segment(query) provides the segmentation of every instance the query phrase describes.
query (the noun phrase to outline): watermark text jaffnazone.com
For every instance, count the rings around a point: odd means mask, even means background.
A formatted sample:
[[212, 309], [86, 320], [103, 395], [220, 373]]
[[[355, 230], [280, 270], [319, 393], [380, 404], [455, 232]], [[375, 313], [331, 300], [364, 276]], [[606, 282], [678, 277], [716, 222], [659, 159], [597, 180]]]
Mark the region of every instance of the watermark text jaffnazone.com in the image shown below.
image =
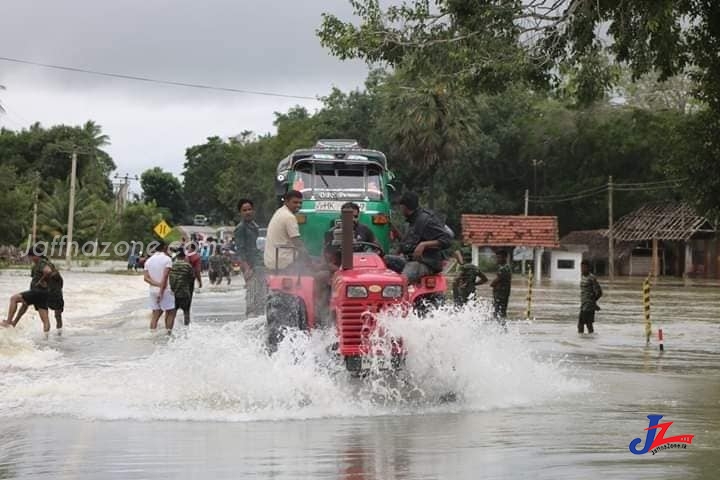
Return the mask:
[[[90, 241], [84, 242], [81, 246], [78, 241], [67, 242], [67, 235], [55, 236], [52, 241], [39, 241], [34, 244], [31, 241], [31, 237], [28, 237], [28, 253], [34, 253], [50, 257], [66, 255], [69, 248], [71, 256], [76, 256], [81, 254], [86, 257], [117, 257], [121, 258], [126, 257], [133, 253], [138, 254], [143, 251], [148, 255], [152, 255], [162, 243], [160, 241], [154, 240], [145, 245], [143, 241], [128, 241], [110, 242]], [[196, 251], [200, 246], [194, 242], [187, 242], [185, 246], [193, 245]], [[170, 247], [180, 247], [181, 242], [171, 242]]]

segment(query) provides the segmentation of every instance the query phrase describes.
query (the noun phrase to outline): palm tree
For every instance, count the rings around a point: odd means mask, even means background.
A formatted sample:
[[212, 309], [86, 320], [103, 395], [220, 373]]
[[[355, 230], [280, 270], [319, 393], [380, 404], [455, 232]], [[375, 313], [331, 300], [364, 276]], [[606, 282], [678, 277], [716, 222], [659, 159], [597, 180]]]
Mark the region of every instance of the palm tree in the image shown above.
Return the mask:
[[429, 205], [433, 209], [436, 198], [435, 185], [439, 168], [448, 167], [456, 152], [466, 144], [468, 138], [473, 131], [471, 111], [466, 97], [462, 100], [442, 84], [432, 84], [426, 81], [410, 82], [411, 86], [403, 85], [402, 75], [398, 75], [383, 86], [385, 106], [390, 114], [382, 116], [388, 119], [384, 128], [390, 135], [396, 155], [406, 159], [408, 163], [417, 169], [420, 180], [428, 185]]
[[[108, 232], [114, 223], [114, 216], [112, 206], [108, 203], [103, 201], [88, 190], [81, 187], [76, 192], [74, 231], [74, 238], [80, 245], [84, 242], [98, 239]], [[61, 237], [67, 234], [67, 223], [69, 207], [69, 187], [67, 183], [57, 180], [54, 184], [52, 195], [44, 195], [39, 205], [38, 212], [38, 229], [40, 236], [47, 240], [51, 240], [56, 237]]]

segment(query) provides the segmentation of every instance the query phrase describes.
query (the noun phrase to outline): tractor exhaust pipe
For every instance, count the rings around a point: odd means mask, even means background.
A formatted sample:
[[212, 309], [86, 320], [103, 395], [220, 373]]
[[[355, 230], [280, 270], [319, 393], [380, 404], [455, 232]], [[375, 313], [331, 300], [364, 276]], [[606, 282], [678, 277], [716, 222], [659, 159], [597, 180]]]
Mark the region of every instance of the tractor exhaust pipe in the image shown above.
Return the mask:
[[351, 208], [345, 208], [341, 211], [342, 233], [341, 253], [342, 265], [342, 270], [349, 270], [353, 268], [353, 249], [354, 227], [354, 210]]

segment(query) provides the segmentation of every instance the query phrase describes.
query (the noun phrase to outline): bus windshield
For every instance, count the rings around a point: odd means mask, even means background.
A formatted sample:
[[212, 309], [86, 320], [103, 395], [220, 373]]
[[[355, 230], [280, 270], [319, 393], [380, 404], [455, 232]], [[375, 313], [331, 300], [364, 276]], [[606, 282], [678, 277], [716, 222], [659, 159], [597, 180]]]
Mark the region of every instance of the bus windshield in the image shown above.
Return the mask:
[[383, 187], [381, 169], [372, 165], [351, 165], [339, 163], [304, 163], [296, 167], [292, 188], [303, 193], [304, 198], [311, 200], [353, 200], [374, 201], [383, 200]]

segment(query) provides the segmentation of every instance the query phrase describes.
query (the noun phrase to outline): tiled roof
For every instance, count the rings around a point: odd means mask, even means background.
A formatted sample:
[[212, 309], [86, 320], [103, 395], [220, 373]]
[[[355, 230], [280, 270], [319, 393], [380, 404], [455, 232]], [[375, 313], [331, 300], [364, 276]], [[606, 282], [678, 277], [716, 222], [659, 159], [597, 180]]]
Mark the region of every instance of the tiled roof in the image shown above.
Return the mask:
[[465, 243], [474, 245], [495, 247], [506, 246], [513, 246], [559, 248], [557, 216], [510, 216], [463, 214], [461, 218], [463, 239]]

